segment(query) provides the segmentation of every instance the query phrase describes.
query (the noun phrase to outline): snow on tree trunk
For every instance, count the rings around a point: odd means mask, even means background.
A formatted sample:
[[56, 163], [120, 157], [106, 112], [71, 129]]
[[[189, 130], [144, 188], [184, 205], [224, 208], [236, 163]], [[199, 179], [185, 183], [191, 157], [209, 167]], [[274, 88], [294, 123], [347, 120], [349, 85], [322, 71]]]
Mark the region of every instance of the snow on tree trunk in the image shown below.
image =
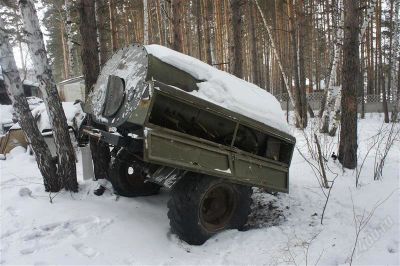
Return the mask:
[[[335, 98], [335, 102], [334, 103], [332, 124], [329, 131], [329, 135], [331, 136], [335, 136], [337, 129], [340, 123], [341, 105], [341, 86], [338, 87], [338, 92]], [[357, 113], [357, 110], [356, 111]]]
[[334, 57], [332, 65], [328, 84], [325, 88], [326, 92], [326, 99], [325, 108], [322, 114], [321, 122], [322, 124], [320, 130], [322, 133], [326, 133], [329, 131], [329, 127], [331, 111], [332, 110], [334, 109], [335, 99], [334, 86], [337, 74], [337, 63], [339, 59], [341, 50], [339, 45], [337, 44], [336, 43], [335, 48]]
[[39, 26], [39, 22], [35, 8], [32, 0], [20, 0], [18, 4], [23, 21], [26, 34], [26, 38], [32, 61], [35, 67], [35, 73], [40, 85], [39, 85], [53, 131], [54, 138], [58, 159], [57, 176], [61, 177], [62, 185], [66, 190], [75, 191], [79, 190], [76, 175], [76, 170], [75, 155], [68, 129], [67, 121], [60, 100], [57, 89], [48, 60], [42, 33]]
[[147, 0], [143, 0], [143, 16], [144, 22], [143, 20], [144, 29], [143, 27], [144, 35], [144, 43], [145, 45], [149, 44], [149, 40], [148, 23], [148, 7]]
[[66, 25], [65, 29], [66, 29], [67, 40], [68, 54], [68, 75], [67, 73], [68, 78], [70, 78], [74, 76], [74, 59], [72, 35], [72, 17], [71, 19], [72, 0], [65, 0], [66, 21]]
[[4, 29], [4, 22], [0, 17], [0, 63], [4, 79], [4, 84], [6, 89], [12, 100], [13, 108], [16, 113], [19, 120], [19, 123], [27, 138], [35, 154], [38, 166], [43, 178], [45, 190], [51, 192], [57, 192], [61, 189], [60, 185], [60, 181], [57, 177], [56, 172], [57, 168], [55, 163], [54, 163], [49, 149], [40, 132], [29, 108], [28, 103], [24, 95], [23, 86], [15, 61], [12, 51], [12, 49], [9, 44], [8, 37], [2, 29]]
[[[272, 30], [267, 22], [263, 12], [258, 2], [258, 0], [254, 0], [263, 22], [264, 26], [267, 30], [267, 34], [269, 38], [272, 50], [273, 53], [277, 62], [283, 78], [285, 86], [289, 96], [290, 101], [293, 107], [295, 107], [296, 106], [293, 94], [290, 87], [288, 78], [283, 68], [282, 62], [275, 44], [275, 40], [272, 34]], [[294, 112], [296, 117], [296, 119], [301, 120], [300, 115], [296, 109], [297, 108], [294, 108]]]

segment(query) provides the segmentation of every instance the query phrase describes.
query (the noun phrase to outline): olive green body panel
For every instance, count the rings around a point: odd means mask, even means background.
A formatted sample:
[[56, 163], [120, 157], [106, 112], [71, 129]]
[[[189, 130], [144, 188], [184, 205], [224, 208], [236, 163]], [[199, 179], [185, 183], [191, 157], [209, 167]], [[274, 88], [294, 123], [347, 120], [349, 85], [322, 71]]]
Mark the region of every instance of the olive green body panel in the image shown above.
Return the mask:
[[232, 182], [254, 186], [267, 188], [275, 191], [284, 192], [288, 192], [288, 166], [283, 165], [251, 154], [240, 153], [236, 150], [226, 147], [222, 147], [213, 143], [187, 135], [161, 128], [148, 128], [146, 132], [146, 144], [144, 147], [144, 160], [148, 162], [205, 174], [224, 178]]
[[[282, 132], [236, 113], [228, 111], [221, 107], [169, 86], [155, 81], [151, 86], [152, 96], [148, 105], [148, 114], [145, 120], [145, 132], [144, 136], [145, 142], [143, 154], [144, 161], [151, 163], [224, 178], [232, 182], [266, 188], [274, 191], [289, 192], [289, 167], [293, 151], [295, 139], [291, 136]], [[185, 116], [193, 110], [197, 110], [197, 119], [200, 120], [201, 114], [205, 112], [216, 117], [208, 117], [212, 124], [216, 124], [220, 121], [234, 122], [232, 138], [227, 144], [220, 144], [194, 135], [157, 125], [152, 117], [160, 113], [164, 114], [164, 110], [157, 108], [158, 105], [165, 106], [167, 101], [171, 101], [172, 105], [176, 107], [176, 112], [180, 112], [180, 116]], [[290, 148], [287, 152], [287, 157], [286, 163], [247, 152], [237, 148], [234, 141], [238, 134], [238, 128], [244, 125], [248, 126], [282, 141], [282, 144], [287, 144]], [[196, 121], [188, 119], [193, 122], [193, 128]]]
[[189, 74], [177, 68], [162, 61], [156, 57], [148, 53], [148, 68], [146, 80], [156, 80], [165, 84], [179, 88], [185, 91], [190, 92], [194, 90], [198, 90], [197, 82], [198, 83], [203, 81], [199, 80], [193, 77]]
[[150, 108], [151, 103], [150, 99], [141, 99], [136, 109], [133, 110], [130, 115], [127, 121], [128, 122], [137, 125], [145, 125], [146, 121]]

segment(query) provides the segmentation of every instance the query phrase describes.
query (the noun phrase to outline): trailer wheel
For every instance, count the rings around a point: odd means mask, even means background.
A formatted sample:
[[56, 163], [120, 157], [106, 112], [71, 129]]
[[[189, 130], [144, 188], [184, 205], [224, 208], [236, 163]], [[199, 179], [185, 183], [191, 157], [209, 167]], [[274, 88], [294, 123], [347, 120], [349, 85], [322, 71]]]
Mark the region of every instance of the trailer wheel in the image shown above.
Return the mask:
[[252, 193], [252, 188], [250, 187], [233, 184], [218, 178], [202, 175], [194, 175], [187, 175], [175, 185], [171, 193], [171, 197], [168, 203], [168, 215], [172, 232], [177, 234], [183, 240], [192, 245], [200, 245], [213, 235], [220, 231], [227, 229], [237, 229], [241, 230], [246, 223], [251, 210], [250, 208], [252, 201], [251, 197]]
[[114, 158], [112, 158], [109, 175], [111, 182], [116, 193], [122, 196], [128, 197], [147, 196], [156, 194], [160, 191], [160, 186], [146, 180], [146, 174], [144, 170], [144, 163], [136, 158], [132, 154], [125, 150], [121, 148], [118, 152]]

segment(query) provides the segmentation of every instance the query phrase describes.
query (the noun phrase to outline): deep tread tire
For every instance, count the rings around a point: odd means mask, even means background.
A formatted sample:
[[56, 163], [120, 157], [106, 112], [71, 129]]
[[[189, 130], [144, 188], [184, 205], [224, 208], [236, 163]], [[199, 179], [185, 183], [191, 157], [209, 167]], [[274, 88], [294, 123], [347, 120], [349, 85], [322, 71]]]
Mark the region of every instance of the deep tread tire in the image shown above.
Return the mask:
[[[246, 223], [251, 210], [252, 198], [252, 188], [250, 187], [229, 183], [219, 178], [202, 175], [190, 174], [182, 178], [175, 186], [171, 192], [171, 197], [168, 203], [168, 215], [172, 232], [176, 234], [183, 240], [189, 244], [196, 245], [201, 245], [212, 236], [221, 231], [227, 229], [237, 229], [242, 230]], [[202, 222], [204, 218], [200, 218], [200, 209], [204, 198], [210, 190], [221, 185], [232, 188], [234, 195], [235, 203], [230, 216], [224, 225], [214, 230], [209, 230]]]
[[[126, 150], [120, 149], [114, 158], [112, 158], [109, 175], [110, 181], [112, 183], [114, 191], [121, 196], [129, 197], [146, 196], [158, 194], [161, 187], [158, 185], [151, 182], [145, 182], [145, 174], [143, 170], [143, 163]], [[132, 171], [132, 174], [131, 174], [127, 171]]]

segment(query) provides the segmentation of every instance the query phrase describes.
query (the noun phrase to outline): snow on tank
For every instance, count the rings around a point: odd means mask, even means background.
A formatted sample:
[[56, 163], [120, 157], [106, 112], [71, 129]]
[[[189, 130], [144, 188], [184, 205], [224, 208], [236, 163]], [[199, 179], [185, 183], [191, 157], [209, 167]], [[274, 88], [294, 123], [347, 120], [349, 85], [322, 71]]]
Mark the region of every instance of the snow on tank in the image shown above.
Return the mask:
[[[133, 45], [118, 51], [113, 56], [104, 66], [93, 90], [88, 99], [89, 112], [95, 115], [95, 119], [99, 122], [113, 126], [118, 126], [128, 119], [131, 113], [135, 109], [146, 92], [147, 81], [155, 79], [183, 91], [237, 113], [244, 115], [283, 132], [290, 134], [289, 128], [280, 104], [276, 98], [265, 90], [251, 83], [247, 82], [228, 73], [217, 69], [197, 59], [162, 46], [153, 44], [144, 46]], [[163, 70], [156, 64], [151, 64], [152, 60], [159, 60], [173, 68], [180, 70], [181, 76], [166, 75]], [[110, 83], [115, 87], [121, 87], [120, 93], [108, 93], [107, 87]], [[113, 102], [111, 103], [119, 108], [106, 108], [108, 102]]]

